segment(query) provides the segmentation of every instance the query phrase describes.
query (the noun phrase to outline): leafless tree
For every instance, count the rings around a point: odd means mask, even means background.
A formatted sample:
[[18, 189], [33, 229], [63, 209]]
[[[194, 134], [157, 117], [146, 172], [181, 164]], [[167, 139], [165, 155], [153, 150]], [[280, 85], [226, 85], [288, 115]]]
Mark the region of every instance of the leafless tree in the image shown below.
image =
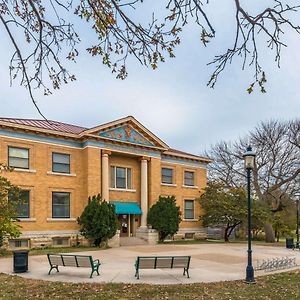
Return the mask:
[[[295, 193], [300, 191], [300, 119], [287, 122], [283, 122], [275, 121], [263, 122], [246, 136], [235, 143], [222, 142], [214, 146], [207, 154], [214, 160], [210, 167], [210, 176], [214, 179], [220, 180], [227, 185], [237, 187], [245, 184], [245, 172], [243, 168], [243, 161], [242, 157], [248, 144], [252, 145], [256, 153], [256, 161], [252, 177], [255, 194], [258, 199], [263, 202], [268, 204], [273, 213], [283, 210], [286, 204], [286, 200], [287, 196], [292, 197]], [[273, 231], [271, 229], [270, 224], [266, 224], [265, 228], [268, 241], [274, 241]]]
[[[193, 21], [200, 27], [202, 43], [206, 46], [215, 35], [216, 30], [207, 11], [210, 1], [194, 0], [167, 0], [161, 4], [166, 10], [165, 18], [156, 18], [153, 13], [149, 22], [139, 22], [132, 12], [142, 4], [144, 0], [50, 0], [46, 1], [36, 0], [0, 0], [0, 21], [2, 28], [8, 36], [14, 49], [10, 63], [10, 73], [12, 81], [18, 76], [20, 83], [28, 89], [31, 98], [38, 110], [33, 93], [34, 88], [43, 88], [45, 94], [50, 94], [52, 89], [57, 89], [64, 83], [75, 80], [75, 76], [67, 71], [66, 60], [74, 61], [78, 55], [77, 46], [80, 40], [70, 19], [73, 12], [88, 23], [93, 29], [98, 42], [90, 46], [87, 50], [91, 55], [99, 55], [102, 59], [103, 63], [116, 73], [117, 78], [124, 79], [127, 75], [127, 69], [126, 62], [129, 55], [133, 56], [143, 65], [157, 68], [158, 62], [165, 62], [165, 56], [174, 57], [174, 49], [180, 42], [180, 34], [183, 28], [188, 22]], [[210, 63], [216, 67], [208, 82], [208, 86], [214, 87], [221, 73], [234, 58], [239, 56], [243, 58], [242, 68], [248, 67], [253, 68], [254, 79], [247, 90], [250, 94], [254, 87], [257, 83], [263, 93], [265, 91], [266, 76], [259, 56], [258, 43], [264, 40], [269, 48], [274, 51], [276, 63], [280, 66], [281, 48], [286, 45], [282, 39], [285, 30], [291, 30], [300, 33], [300, 27], [289, 19], [299, 10], [300, 5], [294, 5], [295, 0], [270, 0], [264, 9], [256, 13], [248, 12], [241, 0], [230, 0], [234, 2], [235, 12], [235, 36], [231, 47], [221, 54], [216, 56]]]

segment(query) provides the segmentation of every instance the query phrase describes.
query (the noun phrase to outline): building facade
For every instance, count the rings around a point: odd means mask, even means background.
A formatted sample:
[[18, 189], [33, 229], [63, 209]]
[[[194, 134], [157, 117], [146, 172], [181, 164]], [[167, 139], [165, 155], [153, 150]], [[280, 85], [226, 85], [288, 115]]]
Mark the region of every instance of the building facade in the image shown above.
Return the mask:
[[147, 211], [161, 196], [174, 195], [183, 215], [178, 234], [182, 237], [192, 237], [203, 232], [199, 218], [201, 208], [196, 200], [200, 195], [201, 190], [206, 186], [206, 175], [209, 159], [172, 149], [135, 119], [130, 116], [92, 128], [86, 128], [53, 121], [22, 119], [0, 118], [0, 162], [13, 167], [13, 171], [0, 174], [22, 189], [22, 202], [18, 208], [19, 217], [22, 233], [20, 238], [9, 241], [10, 248], [27, 247], [37, 247], [85, 243], [79, 234], [77, 220], [88, 202], [88, 197], [100, 193], [102, 198], [115, 204], [120, 224], [120, 236], [142, 236], [147, 230]]

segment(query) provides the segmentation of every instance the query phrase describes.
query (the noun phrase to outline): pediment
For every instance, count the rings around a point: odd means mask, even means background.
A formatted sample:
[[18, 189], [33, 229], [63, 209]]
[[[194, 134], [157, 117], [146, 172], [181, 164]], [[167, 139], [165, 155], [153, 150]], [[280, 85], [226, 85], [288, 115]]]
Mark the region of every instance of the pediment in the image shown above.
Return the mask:
[[168, 148], [168, 146], [140, 123], [133, 117], [130, 116], [125, 118], [95, 127], [84, 132], [86, 134], [97, 136], [101, 138], [138, 145], [142, 146], [159, 148], [166, 149]]
[[155, 146], [155, 144], [146, 138], [139, 132], [130, 125], [126, 124], [126, 125], [122, 126], [109, 130], [99, 133], [99, 137], [100, 136], [107, 138], [118, 140], [141, 145], [151, 146]]

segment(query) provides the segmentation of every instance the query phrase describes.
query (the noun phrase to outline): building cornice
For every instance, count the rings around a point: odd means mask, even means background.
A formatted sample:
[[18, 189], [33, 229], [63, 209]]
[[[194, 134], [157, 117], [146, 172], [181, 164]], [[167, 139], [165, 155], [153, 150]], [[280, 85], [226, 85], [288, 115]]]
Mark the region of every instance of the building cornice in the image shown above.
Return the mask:
[[[141, 152], [148, 153], [150, 155], [161, 156], [162, 158], [171, 158], [175, 159], [177, 158], [193, 162], [199, 162], [205, 164], [212, 163], [211, 159], [182, 152], [171, 151], [167, 144], [162, 141], [141, 124], [137, 120], [131, 116], [101, 125], [84, 131], [78, 134], [63, 132], [10, 122], [1, 120], [0, 123], [0, 128], [7, 132], [11, 132], [13, 134], [3, 134], [17, 138], [19, 135], [22, 140], [26, 139], [26, 135], [30, 140], [35, 140], [34, 137], [35, 136], [42, 141], [49, 143], [56, 143], [64, 145], [65, 143], [69, 143], [71, 147], [84, 148], [89, 145], [106, 148], [113, 150], [115, 147], [119, 153], [122, 149], [126, 149], [128, 153], [131, 149], [133, 153]], [[98, 130], [109, 129], [129, 122], [129, 121], [139, 128], [156, 141], [156, 145], [154, 146], [137, 144], [122, 140], [116, 140], [93, 134], [91, 133]]]

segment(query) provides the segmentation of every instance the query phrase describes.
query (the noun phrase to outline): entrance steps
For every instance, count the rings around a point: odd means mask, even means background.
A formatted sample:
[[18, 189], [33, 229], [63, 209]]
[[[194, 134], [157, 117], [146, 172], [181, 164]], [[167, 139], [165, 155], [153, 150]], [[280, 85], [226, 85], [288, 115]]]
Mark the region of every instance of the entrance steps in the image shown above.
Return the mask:
[[148, 245], [148, 243], [144, 240], [140, 239], [136, 237], [120, 237], [120, 246], [127, 246], [144, 245]]

